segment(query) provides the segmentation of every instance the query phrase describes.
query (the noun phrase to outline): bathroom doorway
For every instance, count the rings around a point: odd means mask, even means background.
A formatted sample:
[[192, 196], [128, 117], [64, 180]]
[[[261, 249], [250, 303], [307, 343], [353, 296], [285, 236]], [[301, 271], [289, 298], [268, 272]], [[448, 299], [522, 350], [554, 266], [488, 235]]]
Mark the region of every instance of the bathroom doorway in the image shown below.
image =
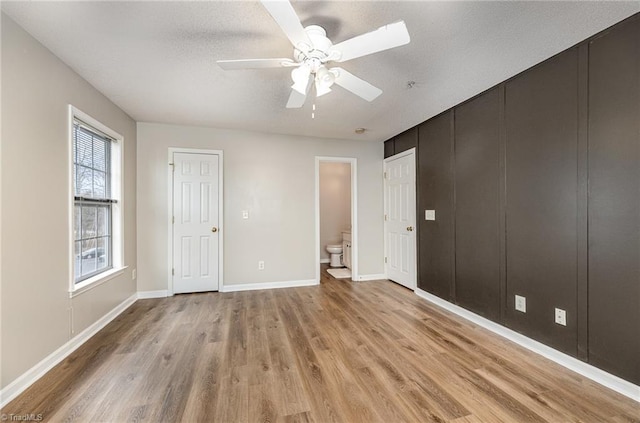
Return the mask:
[[349, 280], [358, 280], [357, 251], [357, 159], [345, 157], [316, 157], [315, 173], [316, 177], [315, 191], [316, 257], [316, 279], [320, 282], [321, 263], [328, 263], [331, 269], [339, 270], [336, 274], [342, 279]]

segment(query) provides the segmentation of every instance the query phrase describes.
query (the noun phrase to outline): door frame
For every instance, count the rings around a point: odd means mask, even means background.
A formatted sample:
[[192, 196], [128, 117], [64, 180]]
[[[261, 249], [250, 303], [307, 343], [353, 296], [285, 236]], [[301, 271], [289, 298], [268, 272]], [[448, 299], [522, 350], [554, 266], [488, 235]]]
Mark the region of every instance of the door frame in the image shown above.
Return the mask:
[[320, 260], [321, 251], [320, 242], [320, 188], [319, 190], [320, 166], [320, 162], [349, 163], [351, 166], [351, 236], [352, 240], [351, 271], [352, 276], [351, 280], [355, 281], [359, 280], [358, 265], [358, 235], [357, 212], [357, 158], [349, 157], [315, 156], [315, 248], [316, 284], [320, 284], [320, 275], [321, 271]]
[[218, 214], [219, 218], [218, 227], [218, 237], [219, 241], [218, 250], [218, 282], [219, 280], [218, 292], [222, 292], [224, 287], [223, 270], [224, 247], [223, 200], [224, 197], [223, 192], [223, 150], [195, 149], [192, 148], [168, 147], [168, 188], [168, 205], [167, 222], [168, 238], [167, 296], [174, 296], [173, 281], [173, 270], [174, 266], [173, 261], [174, 246], [173, 227], [173, 186], [174, 164], [174, 153], [206, 154], [211, 155], [218, 155], [219, 159], [218, 174]]
[[[411, 280], [411, 288], [414, 292], [417, 288], [417, 265], [418, 259], [417, 254], [418, 232], [418, 222], [419, 218], [417, 208], [417, 182], [416, 149], [415, 147], [405, 151], [386, 158], [383, 161], [383, 185], [384, 207], [384, 214], [388, 214], [388, 198], [387, 194], [388, 184], [388, 180], [385, 175], [387, 171], [388, 162], [407, 156], [412, 156], [414, 163], [414, 173], [413, 177], [414, 185], [414, 190], [412, 191], [413, 203], [413, 207], [415, 211], [415, 236], [413, 245], [414, 267], [414, 277], [412, 282]], [[384, 258], [388, 257], [388, 243], [387, 220], [384, 218]], [[384, 275], [388, 280], [388, 263], [384, 262]]]

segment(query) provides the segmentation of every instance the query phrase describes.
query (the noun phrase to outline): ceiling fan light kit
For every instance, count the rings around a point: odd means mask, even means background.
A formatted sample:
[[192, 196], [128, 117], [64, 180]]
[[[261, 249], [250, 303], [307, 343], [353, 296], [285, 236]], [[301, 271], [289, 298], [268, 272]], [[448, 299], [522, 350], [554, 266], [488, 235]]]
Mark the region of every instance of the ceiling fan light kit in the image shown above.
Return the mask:
[[294, 81], [292, 88], [301, 94], [305, 94], [306, 95], [308, 83], [309, 78], [311, 74], [311, 69], [307, 66], [300, 66], [293, 69], [291, 73], [292, 80]]
[[382, 93], [380, 89], [339, 67], [327, 68], [327, 62], [342, 62], [410, 43], [410, 37], [403, 21], [386, 25], [374, 31], [360, 35], [334, 45], [326, 35], [325, 29], [317, 25], [310, 25], [303, 28], [295, 11], [288, 0], [269, 1], [261, 0], [263, 5], [283, 31], [294, 47], [293, 55], [294, 60], [284, 58], [262, 59], [217, 60], [218, 65], [225, 70], [274, 68], [283, 67], [294, 67], [291, 73], [293, 83], [291, 93], [286, 108], [299, 108], [303, 106], [312, 84], [314, 83], [317, 97], [330, 93], [333, 83], [368, 101], [372, 101]]

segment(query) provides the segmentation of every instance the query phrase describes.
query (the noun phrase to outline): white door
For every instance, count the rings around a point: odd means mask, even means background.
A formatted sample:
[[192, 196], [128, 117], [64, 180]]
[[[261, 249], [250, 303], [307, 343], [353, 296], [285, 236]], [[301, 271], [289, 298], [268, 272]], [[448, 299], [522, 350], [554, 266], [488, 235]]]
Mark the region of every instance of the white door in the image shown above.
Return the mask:
[[219, 156], [215, 154], [177, 153], [173, 156], [174, 169], [173, 176], [173, 281], [173, 293], [217, 291], [219, 286], [218, 274], [219, 240], [218, 214], [219, 190], [218, 178]]
[[386, 246], [386, 272], [389, 279], [414, 290], [416, 286], [416, 241], [415, 218], [416, 209], [415, 196], [415, 150], [411, 149], [407, 154], [402, 153], [399, 157], [392, 157], [385, 160], [385, 224]]

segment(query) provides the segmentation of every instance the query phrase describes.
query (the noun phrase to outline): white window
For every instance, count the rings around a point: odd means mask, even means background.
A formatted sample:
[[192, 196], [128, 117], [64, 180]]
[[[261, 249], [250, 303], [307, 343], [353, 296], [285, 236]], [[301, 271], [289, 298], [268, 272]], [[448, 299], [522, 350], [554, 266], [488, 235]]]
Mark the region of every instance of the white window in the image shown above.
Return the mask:
[[72, 240], [73, 273], [70, 292], [74, 293], [106, 280], [123, 268], [122, 229], [122, 202], [120, 197], [122, 184], [121, 153], [122, 136], [113, 131], [94, 119], [71, 106], [70, 111], [71, 171], [71, 188], [73, 205], [71, 242]]

